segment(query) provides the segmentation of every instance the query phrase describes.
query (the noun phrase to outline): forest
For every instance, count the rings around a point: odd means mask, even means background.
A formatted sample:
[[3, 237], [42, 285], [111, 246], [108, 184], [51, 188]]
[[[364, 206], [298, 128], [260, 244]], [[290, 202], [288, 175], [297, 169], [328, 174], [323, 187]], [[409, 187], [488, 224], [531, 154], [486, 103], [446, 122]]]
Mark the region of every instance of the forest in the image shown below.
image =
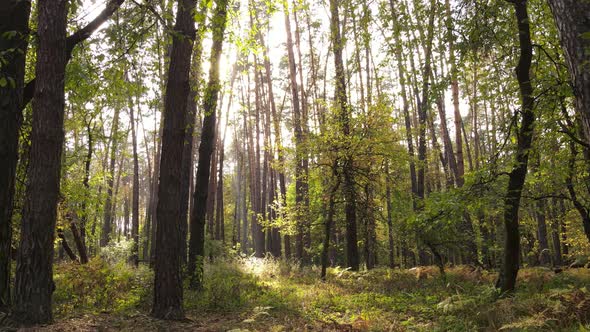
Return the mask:
[[590, 331], [590, 1], [583, 0], [1, 0], [0, 5], [0, 331], [169, 331]]

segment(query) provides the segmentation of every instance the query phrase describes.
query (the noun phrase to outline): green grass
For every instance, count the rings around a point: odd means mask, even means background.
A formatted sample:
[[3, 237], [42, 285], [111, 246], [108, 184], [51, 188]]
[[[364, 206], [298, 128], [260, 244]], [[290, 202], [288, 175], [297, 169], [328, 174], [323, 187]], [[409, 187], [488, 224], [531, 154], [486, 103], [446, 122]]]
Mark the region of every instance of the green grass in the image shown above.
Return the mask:
[[222, 260], [205, 266], [205, 283], [202, 291], [185, 290], [185, 310], [190, 321], [173, 323], [157, 321], [150, 318], [152, 272], [146, 266], [136, 269], [120, 263], [114, 265], [95, 259], [85, 266], [70, 264], [59, 264], [56, 269], [55, 311], [58, 325], [83, 325], [81, 317], [94, 319], [94, 326], [114, 326], [119, 330], [140, 331], [205, 329], [209, 330], [243, 330], [274, 331], [311, 329], [322, 330], [423, 331], [556, 331], [590, 331], [590, 293], [586, 287], [590, 282], [590, 269], [571, 270], [556, 274], [547, 269], [523, 269], [519, 274], [518, 289], [512, 298], [499, 298], [493, 284], [496, 274], [476, 271], [463, 267], [449, 268], [446, 278], [441, 278], [433, 267], [423, 268], [418, 279], [416, 271], [379, 269], [354, 273], [337, 268], [329, 270], [327, 282], [319, 282], [319, 270], [314, 267], [299, 268], [296, 264], [268, 259], [248, 259]]

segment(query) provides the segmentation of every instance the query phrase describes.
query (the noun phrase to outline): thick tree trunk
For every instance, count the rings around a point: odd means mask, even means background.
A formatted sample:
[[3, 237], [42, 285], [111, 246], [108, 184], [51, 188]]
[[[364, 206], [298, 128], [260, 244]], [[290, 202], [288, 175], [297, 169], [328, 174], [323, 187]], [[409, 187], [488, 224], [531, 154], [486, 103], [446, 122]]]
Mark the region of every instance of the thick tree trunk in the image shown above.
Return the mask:
[[507, 191], [504, 201], [505, 242], [504, 255], [499, 278], [496, 285], [504, 293], [514, 291], [519, 266], [520, 246], [520, 237], [518, 215], [521, 195], [527, 172], [529, 155], [532, 143], [535, 119], [533, 90], [529, 72], [532, 60], [532, 46], [526, 0], [511, 0], [515, 8], [515, 17], [518, 23], [520, 46], [520, 57], [516, 70], [516, 74], [519, 85], [521, 97], [521, 125], [517, 137], [516, 163], [509, 174], [509, 179]]
[[18, 252], [15, 285], [15, 293], [14, 318], [24, 324], [49, 323], [52, 319], [52, 294], [55, 287], [53, 281], [53, 248], [58, 200], [60, 188], [60, 172], [64, 133], [63, 129], [65, 96], [64, 89], [66, 58], [66, 20], [68, 9], [67, 0], [40, 0], [37, 5], [38, 15], [38, 41], [36, 71], [37, 82], [34, 95], [30, 162], [27, 174], [28, 181], [27, 190], [21, 225], [21, 237]]
[[181, 178], [181, 164], [187, 118], [187, 101], [190, 90], [189, 77], [192, 50], [195, 34], [193, 11], [195, 4], [195, 0], [179, 0], [175, 24], [166, 91], [164, 114], [164, 130], [162, 140], [161, 168], [157, 210], [157, 223], [154, 292], [154, 299], [152, 313], [154, 317], [162, 319], [184, 319], [183, 300], [183, 289], [180, 254], [181, 250], [180, 218]]
[[219, 76], [219, 64], [222, 50], [227, 14], [228, 0], [215, 0], [216, 7], [212, 22], [213, 42], [210, 59], [211, 65], [209, 73], [209, 81], [205, 91], [203, 102], [203, 110], [204, 118], [202, 128], [194, 196], [193, 210], [191, 214], [189, 248], [188, 270], [191, 288], [202, 288], [202, 273], [204, 253], [205, 220], [206, 206], [210, 173], [211, 156], [213, 151], [215, 133], [217, 100], [220, 87]]
[[202, 54], [203, 50], [202, 43], [205, 28], [206, 14], [206, 6], [201, 6], [197, 24], [198, 24], [192, 55], [190, 90], [187, 102], [187, 124], [183, 148], [182, 162], [181, 185], [182, 194], [181, 199], [181, 241], [182, 245], [181, 250], [181, 260], [182, 264], [186, 264], [187, 260], [187, 248], [189, 216], [189, 209], [191, 198], [191, 180], [193, 180], [193, 176], [195, 141], [195, 126], [197, 119], [196, 114], [200, 88], [200, 80], [202, 72], [201, 66], [202, 62]]
[[[587, 37], [590, 32], [590, 2], [585, 0], [547, 0], [550, 6], [558, 29], [567, 64], [572, 81], [575, 99], [575, 108], [583, 124], [582, 126], [586, 144], [590, 144], [590, 38]], [[588, 167], [590, 167], [590, 155], [585, 156]]]
[[[28, 23], [31, 3], [29, 1], [9, 0], [0, 5], [0, 31], [13, 31], [17, 33], [16, 37], [9, 37], [4, 34], [0, 35], [0, 51], [9, 63], [1, 65], [3, 74], [12, 79], [13, 84], [6, 84], [0, 88], [0, 161], [0, 212], [0, 309], [9, 306], [11, 298], [10, 293], [10, 282], [11, 260], [10, 256], [12, 237], [12, 227], [13, 201], [17, 163], [18, 159], [19, 129], [21, 127], [22, 117], [20, 106], [23, 100], [24, 77], [25, 71], [25, 61], [28, 43]], [[14, 49], [14, 51], [5, 53], [8, 49]]]

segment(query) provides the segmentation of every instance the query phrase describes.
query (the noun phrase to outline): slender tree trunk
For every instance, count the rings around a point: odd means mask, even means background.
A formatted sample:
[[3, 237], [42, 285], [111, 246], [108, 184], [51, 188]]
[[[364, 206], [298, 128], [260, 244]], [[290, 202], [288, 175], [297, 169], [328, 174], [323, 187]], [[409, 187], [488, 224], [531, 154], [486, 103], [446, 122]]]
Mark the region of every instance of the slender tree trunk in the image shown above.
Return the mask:
[[161, 147], [161, 139], [163, 135], [164, 125], [163, 117], [161, 117], [161, 121], [160, 123], [157, 137], [154, 137], [155, 150], [154, 165], [154, 171], [152, 177], [152, 186], [150, 196], [149, 210], [148, 212], [151, 217], [151, 231], [146, 234], [151, 243], [149, 247], [149, 255], [150, 267], [153, 267], [155, 262], [156, 238], [158, 225], [157, 218], [157, 206], [159, 199], [159, 194], [158, 190], [160, 181]]
[[[429, 80], [431, 69], [431, 62], [435, 7], [435, 2], [431, 0], [431, 12], [429, 16], [428, 29], [428, 33], [426, 37], [424, 70], [422, 76], [422, 96], [418, 103], [419, 132], [418, 153], [417, 187], [417, 195], [420, 201], [424, 199], [425, 195], [425, 178], [426, 156], [426, 130], [429, 107]], [[422, 204], [421, 201], [417, 208], [421, 208]]]
[[309, 263], [306, 242], [305, 236], [307, 232], [308, 225], [306, 215], [305, 197], [307, 196], [306, 188], [305, 184], [306, 180], [303, 167], [303, 141], [302, 118], [301, 106], [297, 78], [297, 65], [294, 52], [288, 3], [286, 0], [284, 6], [285, 29], [287, 36], [287, 51], [289, 63], [289, 72], [293, 112], [293, 125], [295, 140], [295, 190], [296, 192], [295, 203], [296, 242], [296, 257], [304, 263]]
[[139, 163], [138, 158], [136, 125], [134, 113], [134, 107], [130, 103], [129, 107], [132, 137], [133, 161], [133, 176], [132, 199], [132, 215], [131, 236], [133, 243], [131, 257], [132, 262], [137, 268], [139, 261]]
[[[570, 140], [569, 144], [570, 152], [570, 156], [568, 168], [568, 175], [566, 181], [566, 186], [572, 202], [581, 217], [583, 229], [588, 241], [590, 241], [590, 210], [585, 207], [579, 199], [575, 189], [573, 180], [575, 173], [575, 159], [577, 154], [577, 150], [574, 142]], [[565, 230], [563, 232], [565, 235]], [[565, 244], [565, 238], [564, 241]]]
[[520, 246], [520, 237], [518, 216], [521, 194], [526, 177], [529, 154], [532, 143], [535, 119], [533, 90], [529, 72], [532, 60], [532, 46], [526, 0], [511, 0], [515, 8], [515, 17], [518, 23], [520, 46], [520, 57], [516, 70], [516, 74], [519, 85], [521, 97], [521, 108], [522, 118], [517, 141], [516, 162], [509, 174], [509, 181], [504, 203], [505, 244], [504, 255], [499, 278], [496, 285], [503, 293], [514, 291], [519, 266]]
[[109, 243], [111, 234], [113, 219], [113, 201], [115, 198], [113, 194], [114, 179], [115, 175], [116, 155], [118, 147], [118, 138], [117, 140], [119, 125], [119, 117], [120, 109], [116, 107], [113, 119], [111, 130], [110, 159], [109, 170], [107, 176], [107, 188], [106, 199], [104, 207], [104, 214], [103, 223], [100, 242], [100, 246], [103, 247]]
[[[13, 79], [13, 84], [7, 84], [0, 88], [0, 161], [0, 212], [0, 309], [8, 307], [11, 301], [10, 290], [11, 253], [13, 203], [16, 173], [18, 158], [19, 132], [22, 121], [22, 115], [20, 107], [23, 102], [23, 95], [26, 53], [28, 44], [28, 23], [31, 3], [29, 1], [9, 0], [0, 9], [0, 31], [16, 31], [16, 37], [9, 37], [4, 34], [0, 35], [0, 52], [8, 63], [2, 65], [2, 74]], [[11, 52], [6, 52], [11, 49], [15, 50]]]
[[392, 212], [391, 191], [391, 187], [389, 177], [389, 163], [390, 162], [386, 161], [385, 168], [386, 193], [387, 220], [388, 232], [388, 248], [389, 268], [395, 268], [395, 263], [394, 259], [395, 255], [394, 250], [395, 250], [393, 228]]
[[209, 183], [211, 159], [214, 145], [217, 101], [220, 87], [219, 76], [219, 64], [222, 50], [227, 14], [228, 0], [215, 0], [216, 7], [212, 21], [213, 42], [210, 59], [211, 65], [209, 73], [209, 81], [205, 91], [203, 102], [203, 111], [204, 117], [199, 148], [199, 155], [195, 185], [193, 210], [191, 214], [189, 247], [188, 270], [190, 278], [190, 284], [192, 288], [202, 288], [202, 273], [204, 253], [205, 217], [208, 192], [207, 184]]
[[88, 222], [88, 218], [89, 212], [87, 209], [87, 204], [88, 198], [90, 194], [90, 171], [91, 165], [94, 146], [94, 140], [90, 121], [86, 126], [87, 132], [87, 140], [88, 148], [87, 153], [85, 161], [85, 166], [83, 184], [84, 188], [86, 192], [86, 198], [82, 200], [81, 208], [82, 212], [82, 217], [80, 221], [80, 235], [82, 244], [85, 252], [87, 251], [86, 246], [86, 226]]
[[338, 174], [338, 161], [339, 160], [335, 159], [332, 168], [332, 176], [336, 183], [332, 184], [329, 192], [328, 205], [328, 211], [326, 220], [325, 225], [325, 231], [321, 259], [321, 280], [326, 281], [326, 272], [328, 264], [328, 255], [330, 247], [330, 236], [332, 232], [334, 213], [335, 215], [335, 202], [336, 194], [338, 190], [340, 182], [340, 178]]
[[70, 229], [72, 233], [80, 258], [80, 263], [85, 265], [88, 261], [88, 257], [85, 245], [77, 226], [77, 216], [76, 218], [73, 214], [68, 217], [69, 219], [70, 225]]
[[78, 257], [75, 254], [69, 245], [63, 231], [63, 229], [59, 228], [58, 227], [57, 233], [59, 240], [60, 238], [61, 249], [67, 254], [71, 261], [78, 263], [79, 263]]
[[36, 71], [37, 82], [34, 95], [31, 141], [31, 157], [27, 174], [28, 181], [26, 197], [21, 224], [21, 237], [17, 257], [13, 318], [22, 323], [29, 324], [47, 323], [52, 321], [52, 294], [55, 287], [53, 283], [53, 248], [57, 211], [57, 206], [60, 188], [60, 172], [64, 133], [63, 129], [65, 96], [64, 89], [66, 58], [66, 18], [68, 10], [67, 0], [41, 0], [37, 3], [38, 17], [38, 41]]
[[[333, 48], [336, 77], [336, 83], [335, 92], [340, 123], [343, 137], [347, 140], [350, 136], [350, 113], [351, 111], [347, 101], [346, 84], [346, 76], [344, 70], [343, 57], [342, 55], [344, 46], [340, 30], [340, 23], [338, 3], [334, 0], [329, 0], [331, 17], [330, 24], [331, 39]], [[357, 239], [356, 202], [355, 183], [353, 171], [354, 165], [354, 160], [351, 151], [345, 151], [342, 174], [343, 178], [343, 188], [345, 199], [346, 231], [347, 246], [346, 251], [347, 265], [351, 270], [355, 271], [359, 269], [359, 259]]]

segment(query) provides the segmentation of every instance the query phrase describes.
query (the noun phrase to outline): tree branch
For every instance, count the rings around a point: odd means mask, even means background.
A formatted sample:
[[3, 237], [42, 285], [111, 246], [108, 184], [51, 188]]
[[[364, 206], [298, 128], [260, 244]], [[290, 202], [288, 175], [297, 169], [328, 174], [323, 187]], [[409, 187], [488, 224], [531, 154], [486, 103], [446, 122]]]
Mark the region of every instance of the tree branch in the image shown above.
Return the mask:
[[[74, 47], [78, 44], [89, 38], [95, 31], [115, 13], [125, 0], [109, 0], [106, 7], [93, 21], [89, 22], [86, 26], [66, 38], [66, 55], [67, 63], [71, 59]], [[23, 110], [33, 97], [35, 86], [35, 78], [27, 83], [24, 89], [23, 102], [20, 109]]]

